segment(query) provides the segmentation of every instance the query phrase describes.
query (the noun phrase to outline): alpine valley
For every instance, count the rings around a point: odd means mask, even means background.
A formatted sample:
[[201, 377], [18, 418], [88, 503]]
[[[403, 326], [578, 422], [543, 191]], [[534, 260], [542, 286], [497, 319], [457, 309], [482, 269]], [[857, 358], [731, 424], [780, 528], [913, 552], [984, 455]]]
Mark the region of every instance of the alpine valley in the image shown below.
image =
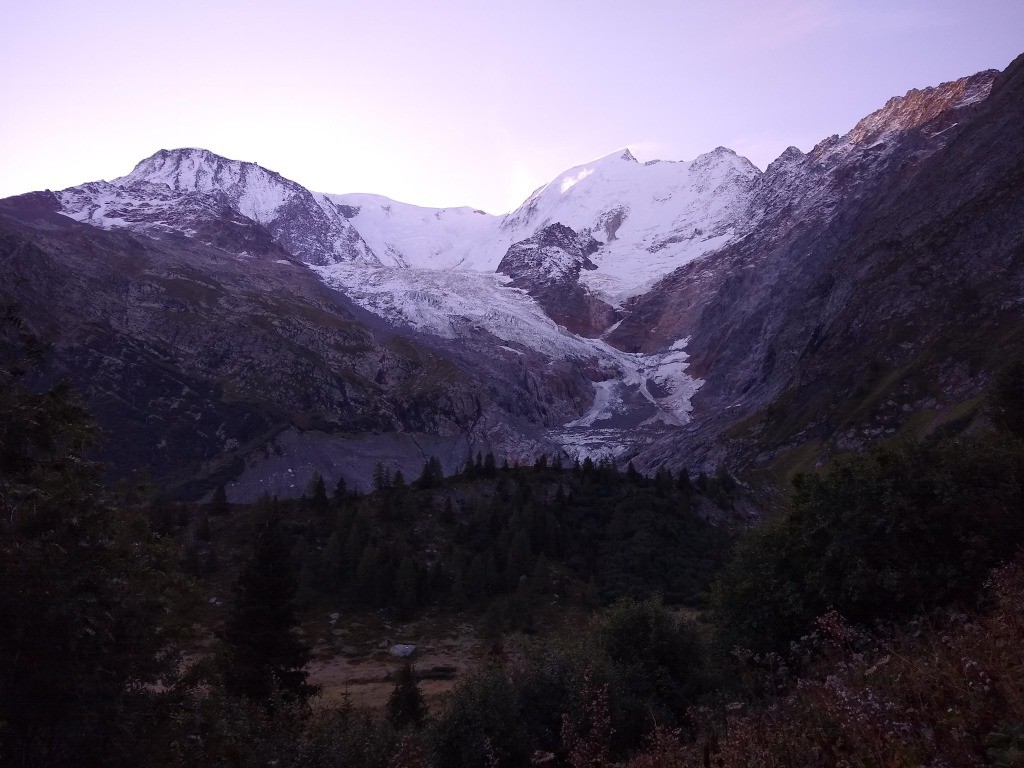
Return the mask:
[[160, 150], [120, 178], [0, 200], [1, 301], [16, 304], [29, 327], [52, 344], [44, 379], [71, 378], [105, 435], [102, 458], [121, 476], [144, 470], [179, 498], [201, 498], [222, 483], [232, 501], [302, 494], [316, 472], [366, 489], [378, 461], [413, 478], [431, 456], [451, 473], [480, 451], [515, 463], [558, 454], [566, 460], [607, 457], [649, 473], [663, 465], [713, 473], [718, 467], [767, 485], [890, 435], [921, 436], [986, 417], [979, 403], [994, 373], [1024, 338], [1024, 56], [1001, 72], [987, 71], [894, 98], [842, 136], [827, 137], [806, 154], [791, 146], [764, 171], [722, 146], [692, 160], [638, 162], [627, 149], [570, 169], [502, 217], [467, 208], [426, 209], [374, 195], [317, 193], [254, 163], [231, 160], [202, 149]]

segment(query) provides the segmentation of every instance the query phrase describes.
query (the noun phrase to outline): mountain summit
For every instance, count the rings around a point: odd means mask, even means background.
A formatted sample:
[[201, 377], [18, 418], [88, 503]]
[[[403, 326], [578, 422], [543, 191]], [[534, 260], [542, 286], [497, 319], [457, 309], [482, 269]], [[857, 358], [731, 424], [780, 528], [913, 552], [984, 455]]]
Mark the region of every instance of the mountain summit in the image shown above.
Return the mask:
[[31, 324], [55, 329], [55, 374], [74, 377], [107, 431], [133, 437], [111, 446], [111, 461], [126, 470], [146, 465], [185, 495], [231, 478], [233, 499], [292, 492], [316, 470], [345, 466], [350, 483], [364, 485], [377, 459], [412, 476], [432, 454], [450, 471], [479, 450], [528, 462], [542, 452], [630, 460], [646, 471], [665, 464], [712, 472], [721, 462], [783, 474], [882, 435], [930, 426], [976, 402], [1002, 355], [987, 338], [1010, 344], [1024, 325], [1017, 288], [1024, 282], [1020, 61], [1003, 73], [985, 72], [892, 99], [843, 135], [826, 138], [806, 154], [791, 146], [763, 172], [724, 146], [687, 161], [638, 161], [627, 148], [562, 172], [504, 217], [465, 208], [425, 208], [374, 195], [318, 193], [261, 166], [193, 148], [159, 151], [120, 178], [0, 202], [0, 252], [7, 277], [2, 297], [22, 303]]

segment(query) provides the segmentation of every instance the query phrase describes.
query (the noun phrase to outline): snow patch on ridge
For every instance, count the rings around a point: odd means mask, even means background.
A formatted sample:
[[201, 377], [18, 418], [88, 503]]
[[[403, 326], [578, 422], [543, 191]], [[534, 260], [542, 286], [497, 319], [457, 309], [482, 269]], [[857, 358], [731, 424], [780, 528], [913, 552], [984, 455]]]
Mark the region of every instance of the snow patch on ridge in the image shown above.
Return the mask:
[[283, 205], [295, 196], [294, 183], [287, 182], [283, 177], [254, 163], [228, 160], [203, 149], [186, 149], [159, 152], [138, 164], [130, 174], [112, 181], [115, 186], [130, 187], [137, 183], [164, 184], [170, 189], [181, 192], [224, 193], [231, 195], [236, 211], [261, 224], [272, 222]]
[[499, 230], [501, 218], [469, 207], [439, 208], [422, 207], [395, 201], [379, 195], [365, 194], [323, 194], [317, 196], [351, 212], [350, 222], [386, 266], [428, 269], [462, 269], [493, 272], [511, 243]]

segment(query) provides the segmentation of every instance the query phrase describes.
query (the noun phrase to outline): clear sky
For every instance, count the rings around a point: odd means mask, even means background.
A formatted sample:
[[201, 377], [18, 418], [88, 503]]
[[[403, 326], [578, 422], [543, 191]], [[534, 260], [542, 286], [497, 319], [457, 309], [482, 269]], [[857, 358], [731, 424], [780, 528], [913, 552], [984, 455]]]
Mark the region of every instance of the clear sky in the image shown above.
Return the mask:
[[498, 214], [516, 206], [534, 189], [568, 168], [628, 146], [639, 159], [690, 159], [719, 145], [731, 147], [763, 167], [791, 143], [806, 151], [826, 135], [843, 132], [890, 97], [988, 68], [1003, 68], [1024, 49], [1024, 0], [654, 0], [370, 1], [106, 0], [0, 0], [0, 197], [124, 175], [138, 161], [161, 148], [201, 146], [231, 158], [255, 161], [320, 192], [376, 192], [424, 206], [472, 205]]

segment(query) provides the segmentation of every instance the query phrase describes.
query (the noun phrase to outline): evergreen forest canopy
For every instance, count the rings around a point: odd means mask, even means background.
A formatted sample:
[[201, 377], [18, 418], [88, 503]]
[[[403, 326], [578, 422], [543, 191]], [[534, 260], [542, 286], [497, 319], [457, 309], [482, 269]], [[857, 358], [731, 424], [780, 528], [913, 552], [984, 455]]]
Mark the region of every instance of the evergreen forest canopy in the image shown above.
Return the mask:
[[[993, 385], [987, 409], [993, 429], [880, 446], [798, 479], [783, 514], [731, 541], [730, 526], [705, 520], [712, 507], [724, 513], [742, 504], [747, 492], [726, 473], [694, 479], [664, 470], [652, 478], [589, 461], [569, 468], [543, 459], [531, 467], [498, 467], [492, 457], [475, 458], [457, 477], [444, 478], [433, 461], [411, 483], [380, 468], [375, 491], [363, 497], [318, 479], [305, 499], [239, 507], [217, 493], [208, 506], [176, 505], [133, 488], [103, 489], [100, 468], [88, 459], [94, 429], [70, 387], [30, 387], [32, 368], [45, 351], [12, 313], [6, 313], [0, 358], [0, 765], [523, 766], [538, 763], [579, 766], [846, 764], [1016, 764], [1024, 750], [1024, 672], [1018, 663], [1024, 635], [1024, 567], [1017, 554], [1024, 539], [1024, 366], [1011, 363]], [[537, 610], [553, 602], [594, 613], [583, 628], [541, 633], [460, 680], [446, 702], [428, 708], [418, 695], [415, 669], [403, 670], [386, 713], [319, 706], [304, 671], [309, 650], [294, 630], [302, 612], [330, 606], [414, 616], [425, 610], [466, 611], [494, 636], [525, 637], [540, 630]], [[221, 626], [203, 627], [198, 585], [218, 577], [231, 582], [233, 598]], [[182, 663], [194, 634], [217, 630], [213, 651], [197, 663]], [[667, 610], [666, 603], [688, 605], [692, 619]]]

